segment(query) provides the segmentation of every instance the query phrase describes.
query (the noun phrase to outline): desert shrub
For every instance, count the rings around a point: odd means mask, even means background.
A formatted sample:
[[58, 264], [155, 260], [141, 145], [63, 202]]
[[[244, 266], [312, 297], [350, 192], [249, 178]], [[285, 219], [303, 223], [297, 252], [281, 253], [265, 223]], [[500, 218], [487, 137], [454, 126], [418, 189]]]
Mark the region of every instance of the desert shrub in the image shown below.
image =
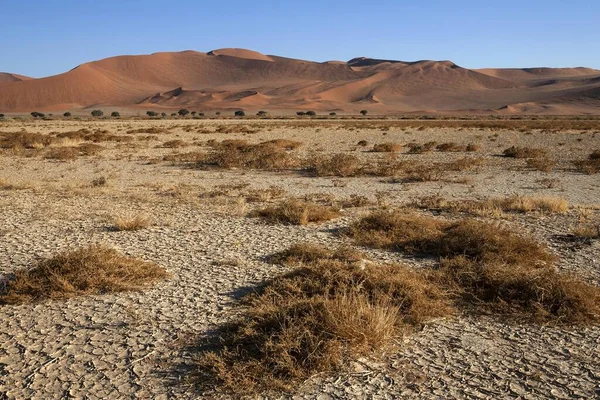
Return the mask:
[[93, 179], [92, 178], [91, 185], [93, 187], [99, 187], [104, 186], [107, 184], [107, 180], [104, 176], [100, 176]]
[[269, 115], [268, 111], [264, 111], [260, 110], [262, 111], [258, 111], [256, 115], [260, 117], [267, 117]]
[[267, 141], [260, 144], [267, 145], [273, 145], [277, 147], [282, 148], [286, 150], [294, 150], [301, 146], [302, 142], [286, 139], [272, 139], [274, 140]]
[[247, 202], [265, 202], [280, 198], [284, 196], [286, 192], [283, 188], [276, 186], [271, 186], [266, 189], [253, 189], [248, 191], [245, 196]]
[[44, 154], [44, 158], [49, 159], [64, 161], [68, 161], [75, 160], [80, 154], [80, 150], [76, 147], [58, 147], [56, 148], [51, 148]]
[[479, 151], [481, 150], [481, 146], [477, 144], [472, 143], [468, 143], [465, 149], [465, 151], [470, 152], [474, 152]]
[[54, 140], [50, 135], [44, 135], [39, 133], [35, 133], [23, 131], [16, 132], [0, 132], [0, 148], [7, 149], [11, 149], [15, 150], [24, 148], [27, 149], [37, 149], [49, 146]]
[[158, 116], [158, 113], [155, 111], [148, 111], [147, 110], [146, 115], [150, 117], [154, 117]]
[[589, 154], [588, 159], [574, 161], [573, 164], [578, 171], [588, 174], [592, 174], [600, 172], [600, 150], [596, 150]]
[[386, 143], [375, 144], [373, 147], [372, 151], [375, 152], [397, 152], [401, 150], [403, 146], [399, 144], [395, 143], [386, 142]]
[[432, 151], [437, 145], [437, 142], [433, 141], [432, 142], [428, 142], [424, 144], [410, 143], [409, 143], [405, 146], [409, 148], [408, 154], [420, 154]]
[[549, 157], [540, 157], [538, 158], [530, 158], [526, 160], [527, 166], [528, 167], [538, 171], [549, 172], [553, 170], [556, 165], [556, 161]]
[[303, 116], [307, 114], [303, 111], [299, 111], [297, 112], [296, 113], [297, 116]]
[[3, 113], [0, 113], [0, 119], [3, 119], [5, 116]]
[[73, 115], [69, 112], [65, 112], [63, 115], [64, 117], [68, 117], [67, 118], [72, 116]]
[[527, 316], [535, 320], [571, 323], [596, 321], [600, 316], [600, 289], [570, 276], [558, 273], [553, 266], [555, 258], [546, 248], [532, 239], [489, 223], [468, 219], [452, 222], [409, 214], [402, 211], [376, 212], [354, 223], [350, 228], [350, 234], [358, 244], [412, 253], [424, 253], [440, 258], [440, 283], [446, 285], [472, 306], [481, 307], [515, 316]]
[[420, 275], [405, 266], [368, 264], [360, 253], [343, 249], [332, 251], [315, 245], [297, 245], [273, 258], [287, 264], [298, 266], [296, 270], [268, 281], [254, 293], [244, 298], [245, 312], [236, 320], [222, 327], [218, 333], [218, 341], [208, 339], [198, 360], [198, 383], [201, 389], [217, 386], [227, 394], [237, 396], [290, 390], [316, 373], [331, 373], [339, 370], [358, 357], [371, 355], [391, 345], [393, 339], [401, 335], [415, 325], [419, 325], [434, 317], [446, 315], [452, 311], [443, 292]]
[[308, 163], [308, 169], [314, 176], [333, 176], [346, 177], [359, 175], [361, 171], [361, 163], [359, 158], [353, 155], [340, 153], [328, 156], [314, 156]]
[[35, 112], [31, 112], [30, 115], [35, 118], [44, 118], [45, 116], [45, 114], [44, 113], [33, 111]]
[[550, 197], [535, 197], [514, 195], [503, 198], [495, 198], [484, 200], [462, 200], [450, 201], [438, 196], [432, 196], [426, 197], [414, 204], [421, 208], [458, 213], [466, 213], [479, 216], [492, 215], [496, 214], [500, 211], [505, 212], [517, 212], [526, 213], [530, 212], [555, 213], [564, 213], [568, 211], [569, 207], [568, 201], [562, 198]]
[[63, 252], [51, 258], [40, 261], [32, 269], [20, 270], [16, 271], [13, 277], [9, 280], [6, 291], [0, 295], [0, 304], [17, 304], [48, 299], [63, 299], [75, 296], [88, 295], [97, 295], [116, 292], [141, 290], [169, 276], [166, 271], [155, 264], [124, 256], [113, 249], [97, 245], [93, 245], [68, 252]]
[[305, 225], [311, 222], [324, 222], [336, 218], [340, 216], [339, 210], [332, 207], [324, 206], [294, 199], [290, 199], [282, 202], [277, 205], [264, 208], [251, 213], [250, 216], [259, 217], [271, 223], [280, 223], [296, 225]]
[[310, 110], [308, 111], [307, 112], [306, 110], [305, 115], [310, 116], [315, 116], [317, 115], [315, 111]]
[[476, 158], [464, 157], [441, 165], [442, 169], [450, 171], [465, 171], [474, 169], [481, 166], [485, 164], [485, 158]]
[[450, 142], [446, 143], [442, 143], [436, 146], [436, 149], [441, 152], [461, 152], [466, 150], [466, 146], [460, 145], [454, 142]]
[[177, 114], [180, 116], [184, 117], [188, 115], [189, 113], [190, 115], [190, 111], [186, 109], [180, 109]]
[[134, 216], [119, 216], [115, 218], [113, 223], [111, 229], [115, 231], [135, 231], [139, 230], [144, 229], [150, 226], [150, 220], [147, 216], [141, 215], [136, 215]]
[[335, 112], [331, 112], [330, 111], [329, 116], [334, 117], [338, 114]]
[[180, 139], [177, 139], [173, 140], [167, 141], [162, 144], [162, 147], [169, 148], [179, 148], [189, 146], [189, 143], [186, 142]]
[[360, 113], [361, 115], [366, 116], [368, 113], [368, 111], [366, 110], [361, 110]]
[[291, 168], [298, 165], [299, 160], [279, 144], [271, 142], [267, 142], [256, 144], [249, 144], [244, 141], [223, 141], [215, 146], [214, 151], [206, 158], [206, 163], [223, 168], [241, 168], [270, 170]]
[[360, 140], [357, 144], [358, 146], [365, 147], [369, 144], [368, 143], [366, 140]]
[[120, 113], [116, 111], [112, 111], [114, 112], [111, 112], [111, 117], [114, 118], [120, 118]]
[[239, 117], [243, 117], [245, 116], [245, 112], [243, 110], [239, 110], [234, 112], [234, 116]]
[[542, 149], [523, 147], [519, 147], [513, 146], [508, 148], [503, 151], [503, 155], [506, 157], [519, 158], [537, 158], [548, 157], [549, 155], [547, 151]]
[[93, 110], [91, 113], [92, 116], [95, 117], [102, 117], [104, 114], [105, 113], [101, 110]]

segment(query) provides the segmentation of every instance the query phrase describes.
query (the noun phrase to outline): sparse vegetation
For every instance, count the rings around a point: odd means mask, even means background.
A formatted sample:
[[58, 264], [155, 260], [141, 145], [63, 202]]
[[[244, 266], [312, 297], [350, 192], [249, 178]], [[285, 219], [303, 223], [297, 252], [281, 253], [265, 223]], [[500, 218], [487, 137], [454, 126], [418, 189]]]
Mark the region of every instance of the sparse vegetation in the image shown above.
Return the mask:
[[250, 214], [252, 217], [259, 217], [271, 223], [280, 223], [298, 225], [305, 225], [312, 222], [324, 222], [339, 217], [340, 215], [339, 211], [335, 208], [302, 201], [294, 199], [290, 199], [282, 202], [275, 206], [270, 206], [256, 211]]
[[600, 150], [596, 150], [589, 154], [587, 159], [575, 161], [573, 163], [577, 170], [583, 173], [588, 174], [594, 174], [600, 172]]
[[16, 304], [39, 301], [47, 299], [63, 299], [75, 296], [88, 295], [98, 295], [116, 292], [141, 290], [167, 277], [167, 272], [156, 264], [124, 256], [113, 249], [98, 245], [95, 245], [61, 253], [51, 258], [40, 261], [36, 266], [27, 270], [18, 270], [9, 280], [6, 292], [0, 295], [0, 304]]
[[385, 143], [375, 144], [373, 147], [372, 151], [375, 152], [399, 152], [402, 148], [403, 146], [399, 144], [387, 142]]
[[144, 229], [150, 226], [150, 220], [147, 216], [143, 215], [136, 215], [134, 216], [120, 216], [115, 218], [112, 226], [112, 230], [119, 231], [135, 231], [139, 230]]
[[245, 395], [287, 391], [316, 373], [331, 373], [344, 367], [353, 359], [374, 354], [390, 345], [394, 338], [434, 317], [447, 315], [451, 310], [444, 293], [420, 275], [408, 268], [398, 265], [379, 265], [369, 262], [359, 253], [344, 248], [333, 252], [319, 246], [309, 245], [297, 245], [274, 257], [272, 261], [300, 266], [296, 270], [267, 282], [256, 293], [245, 297], [246, 311], [236, 320], [224, 326], [218, 333], [218, 342], [209, 338], [198, 361], [197, 381], [201, 388], [220, 387], [226, 394]]
[[350, 234], [358, 244], [404, 252], [427, 254], [440, 258], [439, 276], [440, 282], [459, 295], [459, 299], [473, 306], [513, 316], [526, 316], [535, 320], [568, 323], [584, 323], [598, 320], [600, 316], [600, 288], [585, 283], [573, 277], [558, 273], [553, 266], [555, 258], [542, 246], [533, 240], [517, 234], [510, 230], [483, 222], [469, 219], [453, 222], [410, 214], [401, 211], [385, 212], [375, 212], [350, 226]]
[[513, 147], [508, 148], [503, 151], [503, 155], [506, 157], [517, 158], [547, 158], [549, 155], [547, 151], [542, 149], [535, 148], [521, 147], [511, 146]]
[[526, 196], [511, 196], [503, 198], [496, 198], [484, 200], [460, 200], [450, 201], [438, 196], [428, 196], [415, 203], [416, 207], [433, 210], [445, 211], [455, 213], [467, 213], [472, 215], [485, 216], [497, 215], [501, 212], [516, 212], [527, 213], [531, 212], [554, 213], [564, 213], [568, 211], [569, 205], [567, 200], [554, 197], [540, 196], [536, 197]]
[[105, 113], [101, 110], [93, 110], [91, 113], [92, 116], [98, 118], [103, 116], [104, 114]]

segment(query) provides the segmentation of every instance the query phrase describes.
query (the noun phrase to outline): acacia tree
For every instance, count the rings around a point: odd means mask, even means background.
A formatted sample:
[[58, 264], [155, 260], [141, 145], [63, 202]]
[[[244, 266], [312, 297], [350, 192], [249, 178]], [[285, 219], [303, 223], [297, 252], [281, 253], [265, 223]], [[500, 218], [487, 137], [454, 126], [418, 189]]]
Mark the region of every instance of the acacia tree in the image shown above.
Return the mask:
[[190, 113], [189, 110], [185, 109], [180, 109], [178, 112], [179, 115], [183, 117], [187, 116]]
[[69, 112], [65, 112], [63, 115], [63, 116], [69, 118], [67, 117], [71, 117], [72, 114]]
[[369, 113], [368, 112], [367, 110], [361, 110], [360, 113], [361, 114], [364, 116], [365, 116]]
[[104, 114], [102, 110], [93, 110], [91, 113], [92, 116], [95, 117], [102, 117]]
[[245, 116], [245, 112], [242, 110], [237, 110], [239, 111], [235, 111], [234, 115], [237, 117], [243, 117]]
[[119, 118], [120, 117], [120, 113], [116, 111], [114, 111], [111, 113], [111, 117], [115, 118]]

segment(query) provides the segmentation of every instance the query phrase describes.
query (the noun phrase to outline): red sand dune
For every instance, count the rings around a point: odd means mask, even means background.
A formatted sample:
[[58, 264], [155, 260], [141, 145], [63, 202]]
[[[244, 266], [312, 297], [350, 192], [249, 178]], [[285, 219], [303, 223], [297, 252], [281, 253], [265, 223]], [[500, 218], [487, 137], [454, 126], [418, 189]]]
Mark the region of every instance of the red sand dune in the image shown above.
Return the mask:
[[254, 51], [241, 49], [220, 49], [205, 53], [190, 51], [134, 56], [120, 56], [83, 64], [66, 73], [39, 79], [35, 79], [0, 72], [0, 112], [54, 111], [112, 107], [136, 109], [172, 110], [184, 107], [200, 111], [209, 110], [244, 109], [251, 111], [261, 109], [287, 111], [303, 110], [356, 112], [364, 108], [374, 113], [432, 112], [451, 113], [469, 112], [498, 113], [600, 114], [600, 71], [586, 68], [465, 69], [449, 61], [426, 61], [408, 62], [358, 57], [347, 62], [333, 61], [321, 63], [264, 55]]

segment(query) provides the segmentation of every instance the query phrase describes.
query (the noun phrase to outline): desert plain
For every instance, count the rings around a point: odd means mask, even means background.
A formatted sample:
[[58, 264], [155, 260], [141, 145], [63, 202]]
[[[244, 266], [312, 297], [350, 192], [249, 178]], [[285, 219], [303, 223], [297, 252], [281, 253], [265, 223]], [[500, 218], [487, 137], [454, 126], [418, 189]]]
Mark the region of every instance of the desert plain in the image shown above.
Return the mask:
[[[107, 398], [171, 399], [248, 397], [341, 399], [444, 398], [597, 398], [600, 394], [600, 332], [597, 297], [600, 276], [600, 119], [593, 117], [406, 118], [318, 119], [188, 118], [56, 119], [8, 118], [0, 120], [0, 274], [4, 279], [0, 297], [9, 293], [16, 272], [33, 268], [56, 256], [97, 245], [164, 268], [166, 275], [137, 290], [89, 293], [71, 291], [20, 296], [0, 303], [0, 399]], [[363, 239], [357, 231], [372, 215], [408, 216], [436, 225], [470, 223], [493, 232], [510, 232], [518, 243], [529, 243], [551, 261], [552, 274], [575, 279], [589, 291], [589, 299], [565, 297], [558, 306], [546, 306], [545, 289], [533, 290], [535, 299], [520, 299], [512, 290], [489, 298], [459, 296], [457, 287], [431, 280], [446, 301], [417, 322], [404, 317], [405, 303], [393, 305], [385, 337], [374, 345], [370, 338], [336, 335], [340, 361], [326, 367], [312, 365], [306, 376], [281, 373], [270, 387], [265, 376], [251, 376], [253, 369], [231, 367], [233, 378], [207, 371], [201, 341], [219, 335], [224, 325], [242, 319], [250, 306], [243, 299], [260, 292], [266, 283], [311, 262], [286, 262], [273, 256], [299, 244], [319, 245], [323, 255], [339, 248], [361, 254], [342, 260], [359, 272], [398, 263], [410, 274], [438, 270], [450, 256], [432, 246], [380, 243], [394, 224]], [[528, 254], [521, 252], [517, 261], [527, 263]], [[297, 362], [301, 370], [312, 354]], [[526, 284], [544, 286], [534, 279]], [[351, 350], [360, 341], [360, 351]]]

